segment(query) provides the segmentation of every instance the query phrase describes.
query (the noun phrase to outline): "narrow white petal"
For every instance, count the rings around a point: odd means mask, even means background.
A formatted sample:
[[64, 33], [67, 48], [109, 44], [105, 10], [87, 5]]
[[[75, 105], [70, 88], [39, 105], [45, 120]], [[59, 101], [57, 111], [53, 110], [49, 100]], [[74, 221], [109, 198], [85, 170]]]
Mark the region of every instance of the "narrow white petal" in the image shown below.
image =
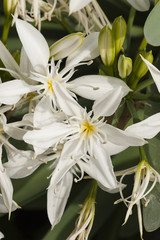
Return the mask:
[[111, 91], [106, 94], [102, 95], [102, 97], [101, 97], [95, 101], [93, 106], [94, 116], [98, 117], [103, 116], [110, 116], [115, 112], [119, 105], [124, 95], [123, 88], [119, 87], [120, 88]]
[[[9, 213], [9, 217], [10, 216], [12, 208], [12, 204], [13, 190], [12, 184], [10, 179], [5, 168], [3, 166], [0, 160], [0, 186], [3, 199], [5, 205]], [[0, 159], [2, 155], [2, 146], [0, 149]]]
[[36, 106], [34, 113], [34, 127], [39, 128], [52, 124], [55, 120], [56, 123], [56, 121], [60, 122], [64, 120], [65, 118], [65, 114], [62, 112], [53, 113], [51, 103], [50, 97], [48, 96], [44, 96]]
[[81, 116], [82, 110], [82, 108], [72, 96], [68, 93], [67, 89], [64, 88], [61, 84], [57, 83], [55, 83], [54, 90], [55, 90], [55, 94], [57, 98], [58, 103], [60, 107], [66, 115], [71, 116], [75, 116], [73, 115], [80, 116]]
[[148, 11], [150, 7], [150, 1], [148, 0], [127, 0], [136, 10], [141, 11]]
[[74, 66], [80, 62], [85, 61], [87, 61], [95, 58], [99, 56], [98, 42], [98, 38], [99, 34], [98, 32], [93, 32], [95, 33], [92, 33], [85, 38], [83, 43], [80, 48], [68, 57], [66, 63], [66, 67], [69, 67]]
[[160, 92], [160, 71], [152, 64], [141, 56], [143, 60], [146, 64], [150, 72], [157, 87], [159, 92]]
[[76, 79], [67, 83], [67, 88], [79, 95], [86, 98], [93, 100], [97, 100], [104, 95], [107, 95], [111, 90], [115, 90], [114, 91], [120, 88], [121, 88], [122, 95], [125, 96], [130, 90], [130, 88], [120, 79], [114, 77], [97, 75], [85, 75], [87, 76], [83, 76]]
[[77, 1], [73, 0], [70, 0], [69, 5], [69, 10], [70, 14], [74, 12], [78, 11], [83, 8], [93, 0], [75, 0]]
[[37, 71], [41, 73], [44, 73], [48, 63], [49, 57], [49, 48], [47, 43], [45, 39], [41, 33], [34, 27], [30, 24], [25, 21], [18, 19], [16, 21], [16, 26], [19, 37], [22, 43], [26, 53], [32, 65], [36, 70]]
[[6, 147], [8, 162], [4, 163], [4, 167], [5, 167], [9, 176], [14, 179], [23, 178], [32, 174], [32, 173], [44, 162], [34, 158], [34, 152], [32, 151], [25, 151], [19, 150], [13, 147], [12, 148], [8, 148]]
[[54, 124], [41, 128], [43, 129], [37, 130], [29, 131], [25, 134], [23, 138], [26, 143], [32, 144], [35, 150], [37, 155], [42, 153], [50, 147], [54, 146], [59, 143], [59, 141], [63, 139], [68, 135], [72, 133], [72, 129], [69, 126], [62, 123], [52, 123]]
[[108, 140], [117, 145], [123, 146], [141, 146], [147, 143], [142, 137], [137, 136], [131, 132], [124, 131], [115, 127], [112, 126], [108, 124], [107, 123], [105, 127], [104, 125], [104, 131], [106, 132]]
[[[3, 213], [7, 213], [8, 211], [5, 205], [4, 204], [3, 198], [1, 193], [0, 195], [0, 212]], [[12, 206], [11, 211], [15, 211], [18, 207], [19, 209], [19, 207], [15, 201], [12, 201]]]
[[107, 153], [104, 149], [102, 145], [100, 144], [95, 143], [94, 146], [94, 156], [96, 157], [90, 157], [89, 161], [87, 163], [85, 162], [81, 162], [80, 164], [83, 168], [86, 173], [96, 180], [103, 189], [103, 190], [107, 191], [108, 190], [115, 190], [115, 192], [118, 188], [117, 180], [116, 179], [113, 169], [113, 167], [110, 156]]
[[132, 134], [138, 137], [143, 138], [150, 139], [152, 138], [160, 132], [160, 113], [157, 113], [138, 123], [132, 125], [128, 127], [127, 127], [125, 131], [130, 134]]
[[72, 186], [73, 178], [72, 174], [69, 172], [67, 172], [63, 177], [61, 181], [55, 186], [53, 186], [48, 189], [47, 196], [47, 211], [49, 220], [52, 226], [52, 228], [60, 221], [64, 211]]
[[13, 57], [8, 50], [0, 40], [0, 58], [7, 69], [12, 70], [11, 75], [16, 78], [20, 78], [21, 76], [23, 79], [23, 75], [22, 74], [19, 66]]
[[11, 105], [15, 104], [26, 94], [34, 91], [38, 89], [39, 87], [40, 86], [36, 86], [28, 85], [25, 81], [21, 80], [13, 80], [11, 81], [10, 81], [0, 84], [0, 103], [4, 104], [8, 104]]

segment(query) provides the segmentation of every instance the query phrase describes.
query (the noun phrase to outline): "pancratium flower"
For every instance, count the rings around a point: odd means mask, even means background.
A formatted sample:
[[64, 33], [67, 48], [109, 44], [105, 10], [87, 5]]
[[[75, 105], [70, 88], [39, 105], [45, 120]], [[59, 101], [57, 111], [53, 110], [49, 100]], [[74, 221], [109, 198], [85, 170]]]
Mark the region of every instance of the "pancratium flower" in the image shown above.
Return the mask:
[[[122, 183], [125, 176], [128, 175], [135, 174], [134, 180], [134, 184], [133, 188], [132, 193], [129, 197], [124, 197], [121, 186], [120, 184], [120, 191], [121, 199], [114, 203], [118, 203], [122, 201], [124, 202], [128, 209], [125, 217], [124, 224], [126, 223], [129, 217], [132, 213], [132, 209], [136, 204], [137, 208], [138, 215], [139, 229], [141, 238], [142, 240], [143, 230], [142, 220], [141, 205], [141, 200], [143, 199], [145, 203], [144, 206], [147, 206], [149, 202], [149, 199], [147, 199], [147, 196], [152, 190], [158, 182], [160, 185], [160, 176], [158, 172], [150, 166], [146, 159], [144, 159], [136, 166], [128, 169], [117, 172], [116, 171], [116, 176], [121, 176], [120, 181], [120, 183]], [[140, 150], [143, 154], [145, 157], [143, 148], [140, 148]]]

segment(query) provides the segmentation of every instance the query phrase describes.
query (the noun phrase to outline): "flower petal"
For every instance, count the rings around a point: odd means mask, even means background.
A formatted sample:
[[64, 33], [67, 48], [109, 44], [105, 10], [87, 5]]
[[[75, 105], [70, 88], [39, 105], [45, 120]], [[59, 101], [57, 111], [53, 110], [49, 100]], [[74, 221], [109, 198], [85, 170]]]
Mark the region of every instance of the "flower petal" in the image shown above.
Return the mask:
[[141, 11], [148, 11], [150, 7], [150, 1], [148, 0], [127, 0], [136, 10]]
[[138, 123], [132, 125], [126, 128], [126, 132], [134, 135], [141, 138], [151, 139], [152, 138], [160, 132], [160, 113], [157, 113]]
[[66, 67], [76, 66], [79, 62], [86, 61], [93, 59], [99, 56], [98, 42], [98, 38], [99, 34], [98, 32], [93, 32], [95, 33], [92, 33], [85, 38], [83, 43], [80, 48], [68, 57], [66, 61]]
[[74, 12], [78, 11], [83, 8], [93, 0], [75, 0], [77, 1], [73, 0], [70, 0], [69, 5], [69, 10], [70, 14]]
[[8, 104], [11, 105], [15, 104], [26, 94], [30, 92], [32, 92], [38, 89], [39, 87], [40, 86], [36, 86], [28, 85], [25, 81], [21, 80], [14, 80], [10, 81], [0, 84], [0, 103], [4, 104]]
[[16, 26], [19, 37], [22, 43], [26, 53], [34, 69], [40, 73], [44, 73], [48, 63], [50, 53], [49, 52], [49, 48], [47, 43], [45, 39], [41, 33], [34, 27], [30, 24], [25, 21], [18, 19], [16, 21]]
[[64, 211], [72, 186], [73, 178], [72, 174], [69, 172], [67, 172], [63, 177], [60, 182], [58, 182], [56, 186], [53, 186], [48, 189], [47, 196], [47, 211], [49, 220], [52, 226], [52, 228], [60, 221]]
[[160, 71], [152, 64], [147, 60], [141, 56], [141, 57], [146, 64], [150, 72], [157, 87], [159, 92], [160, 92]]

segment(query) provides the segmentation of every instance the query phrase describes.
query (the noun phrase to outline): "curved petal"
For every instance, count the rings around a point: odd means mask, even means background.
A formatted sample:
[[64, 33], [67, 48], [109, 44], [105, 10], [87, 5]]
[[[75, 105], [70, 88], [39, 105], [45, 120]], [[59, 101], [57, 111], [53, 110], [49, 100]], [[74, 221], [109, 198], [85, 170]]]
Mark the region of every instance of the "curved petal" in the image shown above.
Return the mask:
[[53, 186], [48, 189], [47, 196], [47, 211], [49, 220], [52, 226], [52, 228], [60, 221], [62, 216], [68, 199], [71, 189], [73, 181], [73, 177], [71, 173], [69, 172], [67, 172], [63, 177], [59, 183], [55, 186]]
[[110, 116], [115, 112], [119, 105], [121, 101], [124, 96], [123, 88], [119, 87], [120, 88], [111, 91], [101, 97], [95, 101], [93, 106], [94, 116], [98, 118], [98, 117], [103, 116]]
[[41, 33], [34, 27], [30, 24], [25, 21], [18, 19], [16, 21], [16, 26], [19, 37], [22, 43], [26, 53], [34, 69], [40, 73], [45, 73], [45, 70], [47, 66], [50, 54], [48, 45], [45, 39]]
[[126, 128], [125, 132], [130, 133], [128, 134], [133, 134], [138, 137], [149, 139], [153, 138], [156, 135], [160, 132], [160, 113], [157, 113], [138, 123], [132, 125]]
[[7, 69], [12, 70], [11, 73], [11, 75], [15, 78], [22, 78], [23, 80], [23, 74], [22, 76], [21, 71], [19, 66], [13, 57], [8, 50], [0, 40], [0, 58]]
[[14, 80], [10, 81], [0, 84], [0, 103], [4, 104], [8, 104], [11, 105], [15, 104], [26, 94], [30, 92], [32, 92], [38, 89], [39, 87], [40, 86], [36, 86], [28, 85], [25, 81], [21, 80]]
[[135, 135], [134, 133], [125, 131], [122, 130], [112, 126], [108, 124], [107, 123], [104, 127], [103, 125], [104, 131], [105, 131], [107, 135], [108, 141], [117, 145], [123, 146], [141, 146], [147, 143], [143, 138]]
[[114, 77], [97, 75], [85, 75], [87, 76], [83, 76], [76, 79], [67, 83], [67, 88], [72, 91], [81, 96], [85, 98], [93, 100], [97, 100], [103, 96], [104, 95], [108, 95], [108, 92], [110, 95], [110, 91], [113, 90], [115, 91], [121, 88], [122, 95], [125, 96], [131, 89], [120, 79]]
[[80, 164], [81, 166], [87, 174], [96, 180], [103, 189], [111, 191], [116, 190], [114, 191], [118, 190], [118, 186], [117, 182], [113, 169], [113, 167], [110, 156], [107, 153], [104, 149], [101, 144], [97, 144], [97, 142], [94, 147], [94, 159], [92, 156], [87, 163], [85, 162], [81, 162]]
[[127, 0], [136, 10], [141, 11], [148, 11], [150, 7], [150, 1], [148, 0]]
[[66, 119], [64, 112], [60, 111], [60, 112], [53, 113], [52, 109], [51, 108], [51, 101], [49, 97], [50, 96], [44, 96], [36, 106], [34, 113], [34, 119], [33, 117], [34, 123], [34, 127], [39, 128], [46, 126], [53, 123], [54, 121], [57, 122], [61, 122]]
[[141, 57], [146, 64], [150, 72], [157, 87], [159, 92], [160, 92], [160, 71], [152, 64], [144, 58], [141, 56]]
[[54, 146], [59, 143], [60, 140], [65, 139], [66, 136], [70, 134], [72, 134], [72, 130], [68, 125], [61, 123], [53, 123], [53, 124], [42, 128], [38, 130], [29, 131], [25, 134], [23, 138], [25, 142], [26, 142], [33, 145], [34, 148], [37, 155], [42, 153], [50, 147]]
[[76, 66], [79, 62], [86, 61], [93, 59], [99, 56], [98, 41], [99, 32], [96, 32], [92, 33], [85, 38], [84, 41], [79, 49], [69, 56], [66, 61], [66, 67], [69, 67]]
[[77, 1], [73, 0], [70, 0], [69, 5], [69, 10], [70, 14], [74, 12], [78, 11], [83, 8], [93, 0], [75, 0]]
[[54, 89], [57, 100], [60, 107], [66, 115], [71, 116], [81, 116], [82, 114], [82, 109], [83, 109], [77, 102], [68, 92], [61, 84], [55, 82], [54, 85]]

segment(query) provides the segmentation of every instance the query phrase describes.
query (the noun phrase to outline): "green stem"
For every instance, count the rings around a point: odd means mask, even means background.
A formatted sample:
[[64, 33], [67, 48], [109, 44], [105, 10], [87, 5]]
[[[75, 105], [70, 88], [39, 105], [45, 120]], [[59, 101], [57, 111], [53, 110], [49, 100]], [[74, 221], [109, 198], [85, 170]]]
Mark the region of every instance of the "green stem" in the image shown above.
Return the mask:
[[130, 11], [128, 20], [127, 27], [126, 39], [124, 45], [124, 49], [126, 50], [128, 49], [129, 51], [131, 39], [131, 32], [133, 24], [135, 17], [136, 10], [133, 8], [131, 8]]
[[10, 27], [11, 25], [11, 21], [12, 21], [10, 16], [8, 17], [7, 18], [6, 16], [5, 21], [2, 34], [2, 41], [5, 45], [7, 42], [8, 36]]
[[136, 88], [135, 92], [137, 92], [153, 84], [154, 83], [153, 79], [150, 78], [138, 84]]
[[147, 46], [148, 43], [147, 42], [145, 38], [145, 36], [142, 40], [142, 41], [139, 47], [139, 51], [145, 50]]
[[158, 94], [143, 94], [139, 93], [141, 94], [134, 94], [132, 95], [132, 99], [139, 100], [149, 100], [157, 102], [160, 102], [160, 95]]
[[144, 160], [148, 162], [147, 159], [143, 146], [140, 146], [139, 149], [141, 161], [145, 161]]

